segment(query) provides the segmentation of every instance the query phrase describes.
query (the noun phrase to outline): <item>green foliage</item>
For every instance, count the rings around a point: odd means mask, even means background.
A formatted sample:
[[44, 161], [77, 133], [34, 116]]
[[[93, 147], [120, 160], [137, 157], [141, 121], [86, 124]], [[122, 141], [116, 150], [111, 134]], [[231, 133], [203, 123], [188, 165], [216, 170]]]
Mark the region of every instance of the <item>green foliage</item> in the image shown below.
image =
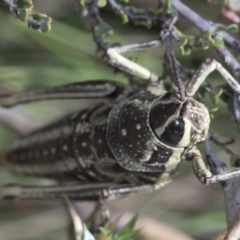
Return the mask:
[[13, 2], [16, 4], [17, 8], [25, 8], [32, 9], [33, 8], [33, 4], [32, 0], [17, 0]]
[[18, 0], [14, 1], [8, 0], [0, 0], [3, 2], [7, 5], [8, 5], [11, 11], [15, 13], [17, 18], [18, 18], [22, 21], [27, 22], [28, 26], [32, 28], [41, 32], [48, 32], [51, 28], [51, 18], [45, 14], [37, 13], [33, 13], [32, 11], [34, 6], [32, 0]]
[[107, 2], [107, 0], [98, 0], [98, 4], [97, 2], [98, 7], [100, 7], [101, 8], [106, 6]]
[[33, 22], [29, 24], [30, 27], [41, 32], [48, 32], [51, 28], [51, 23], [52, 19], [45, 14], [35, 13], [36, 14], [32, 14], [32, 16]]
[[185, 35], [179, 32], [178, 33], [182, 43], [180, 46], [180, 48], [182, 55], [190, 55], [194, 47], [195, 48], [205, 50], [209, 49], [211, 47], [220, 47], [224, 46], [224, 44], [223, 37], [221, 32], [217, 32], [213, 34], [210, 33], [210, 31], [207, 31], [195, 37]]
[[105, 22], [104, 21], [100, 21], [98, 24], [93, 27], [93, 31], [95, 35], [95, 36], [100, 37], [106, 37], [112, 34], [113, 34], [113, 30], [111, 26]]
[[230, 157], [230, 163], [232, 167], [238, 167], [239, 169], [240, 165], [240, 156], [235, 154], [232, 154]]
[[106, 228], [100, 228], [100, 229], [102, 233], [105, 238], [105, 240], [124, 240], [128, 239], [129, 240], [133, 239], [139, 232], [139, 230], [135, 230], [133, 229], [138, 217], [136, 214], [121, 230], [116, 233], [112, 233], [112, 229]]
[[224, 30], [231, 34], [235, 34], [239, 33], [239, 26], [236, 24], [231, 24], [226, 27], [222, 29]]

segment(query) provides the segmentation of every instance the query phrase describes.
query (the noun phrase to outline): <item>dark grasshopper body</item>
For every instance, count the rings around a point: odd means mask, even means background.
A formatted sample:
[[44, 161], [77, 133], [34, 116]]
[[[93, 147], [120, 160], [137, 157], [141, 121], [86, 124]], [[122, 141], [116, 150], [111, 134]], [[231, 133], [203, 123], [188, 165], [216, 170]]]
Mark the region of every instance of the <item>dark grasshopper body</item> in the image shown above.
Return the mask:
[[[139, 86], [126, 86], [112, 81], [92, 81], [70, 84], [63, 86], [4, 96], [0, 97], [0, 104], [3, 108], [33, 101], [53, 99], [101, 99], [98, 104], [88, 109], [73, 114], [60, 121], [22, 137], [1, 154], [0, 163], [15, 173], [52, 178], [60, 182], [56, 185], [47, 187], [41, 186], [21, 186], [15, 185], [0, 187], [0, 197], [5, 198], [62, 198], [66, 196], [72, 199], [84, 200], [115, 199], [131, 195], [155, 191], [170, 182], [177, 169], [179, 163], [183, 160], [191, 161], [195, 173], [200, 182], [204, 184], [221, 181], [240, 174], [240, 171], [230, 172], [214, 175], [208, 170], [200, 152], [195, 145], [207, 138], [210, 121], [208, 110], [204, 105], [193, 98], [195, 93], [208, 74], [217, 69], [225, 78], [233, 89], [238, 86], [235, 80], [218, 62], [208, 59], [196, 72], [185, 88], [179, 81], [179, 94], [162, 90], [153, 84], [147, 85], [143, 89]], [[174, 62], [170, 53], [170, 60]], [[240, 92], [240, 86], [236, 91]]]
[[[115, 89], [108, 96], [109, 100], [113, 98], [116, 100], [100, 103], [88, 109], [73, 114], [55, 123], [22, 137], [6, 150], [3, 154], [4, 164], [10, 170], [18, 173], [53, 178], [65, 181], [70, 179], [79, 182], [101, 182], [142, 184], [155, 183], [164, 173], [171, 177], [176, 171], [178, 165], [186, 151], [192, 146], [188, 142], [181, 144], [185, 134], [184, 129], [180, 129], [180, 134], [174, 135], [169, 127], [174, 119], [190, 119], [193, 123], [199, 120], [199, 115], [192, 115], [192, 111], [188, 110], [188, 105], [192, 107], [201, 104], [190, 98], [183, 104], [176, 94], [163, 92], [159, 96], [147, 91], [143, 91], [138, 88], [128, 88], [118, 83]], [[200, 129], [203, 133], [203, 139], [206, 134], [204, 129]], [[187, 141], [195, 142], [197, 140], [189, 139]], [[190, 133], [194, 133], [193, 127]]]

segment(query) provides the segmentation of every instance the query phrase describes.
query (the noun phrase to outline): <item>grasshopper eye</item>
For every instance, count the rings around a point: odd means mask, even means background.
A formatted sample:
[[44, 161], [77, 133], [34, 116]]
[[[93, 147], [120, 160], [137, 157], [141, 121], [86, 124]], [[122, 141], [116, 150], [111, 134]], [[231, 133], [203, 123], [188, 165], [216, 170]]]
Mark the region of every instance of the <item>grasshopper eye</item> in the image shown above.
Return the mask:
[[185, 130], [183, 122], [177, 119], [175, 120], [168, 126], [167, 131], [171, 134], [175, 135], [176, 136], [182, 136], [184, 132], [184, 128]]
[[162, 142], [171, 146], [177, 146], [178, 144], [181, 140], [184, 134], [185, 129], [184, 122], [180, 119], [175, 119], [167, 126], [160, 139]]

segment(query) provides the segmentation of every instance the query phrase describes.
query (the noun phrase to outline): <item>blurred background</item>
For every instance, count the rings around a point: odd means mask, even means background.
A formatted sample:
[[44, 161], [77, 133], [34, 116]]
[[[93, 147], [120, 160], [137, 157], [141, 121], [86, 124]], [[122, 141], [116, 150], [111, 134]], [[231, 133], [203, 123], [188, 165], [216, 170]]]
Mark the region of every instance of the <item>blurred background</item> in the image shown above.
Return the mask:
[[[35, 89], [48, 86], [55, 86], [72, 82], [95, 79], [107, 79], [127, 83], [127, 79], [123, 75], [114, 73], [113, 69], [109, 68], [97, 53], [87, 21], [79, 17], [74, 1], [60, 0], [34, 0], [34, 10], [45, 13], [53, 18], [52, 29], [49, 33], [43, 34], [28, 28], [26, 24], [16, 19], [9, 11], [8, 6], [0, 5], [0, 93]], [[223, 194], [221, 190], [213, 191], [210, 186], [202, 186], [196, 178], [189, 163], [184, 163], [180, 166], [178, 175], [170, 185], [155, 193], [108, 202], [112, 215], [116, 216], [120, 213], [138, 213], [157, 224], [155, 228], [161, 231], [172, 231], [176, 229], [197, 240], [212, 239], [217, 233], [226, 228], [223, 204]], [[63, 202], [37, 201], [0, 202], [0, 240], [43, 240], [69, 240], [68, 232], [70, 223], [68, 213]], [[67, 113], [83, 108], [88, 102], [67, 100], [36, 103], [17, 107], [12, 110], [8, 110], [25, 117], [35, 126], [42, 126]], [[157, 38], [159, 33], [156, 29], [150, 30], [140, 27], [136, 27], [131, 24], [123, 25], [118, 17], [108, 10], [104, 10], [103, 15], [106, 21], [115, 28], [115, 35], [108, 40], [127, 44], [151, 40]], [[237, 141], [230, 147], [239, 154], [239, 136], [234, 120], [223, 104], [218, 115], [211, 124], [211, 130], [221, 135], [234, 136]], [[142, 52], [127, 54], [136, 57], [139, 63], [161, 75], [161, 58], [164, 49], [155, 49]], [[217, 22], [223, 21], [218, 7], [201, 0], [190, 1], [183, 1], [204, 17]], [[219, 59], [213, 50], [202, 51], [196, 50], [191, 56], [185, 57], [180, 56], [179, 50], [175, 51], [182, 65], [196, 69], [206, 57]], [[19, 183], [32, 184], [46, 181], [38, 179], [14, 176], [1, 169], [0, 174], [0, 184], [13, 183]], [[16, 139], [19, 134], [6, 124], [0, 124], [0, 144], [1, 148]], [[182, 18], [177, 25], [184, 33], [198, 34], [197, 30]], [[157, 1], [146, 1], [140, 0], [133, 3], [146, 7], [155, 6]], [[210, 76], [209, 81], [214, 82], [225, 81], [216, 73]], [[85, 216], [90, 212], [92, 205], [85, 203], [84, 208], [87, 212], [82, 211]], [[228, 160], [227, 156], [218, 149], [215, 149], [222, 160]], [[145, 234], [144, 239], [154, 239], [152, 235]], [[173, 227], [170, 230], [166, 226]], [[78, 205], [81, 210], [81, 204]]]

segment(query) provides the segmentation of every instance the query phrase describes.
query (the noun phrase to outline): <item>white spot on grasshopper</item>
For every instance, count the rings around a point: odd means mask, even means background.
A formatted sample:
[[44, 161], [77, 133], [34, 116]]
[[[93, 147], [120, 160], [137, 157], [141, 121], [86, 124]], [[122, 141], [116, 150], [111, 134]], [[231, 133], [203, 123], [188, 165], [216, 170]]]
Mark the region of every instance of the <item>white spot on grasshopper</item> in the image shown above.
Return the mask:
[[140, 124], [136, 124], [136, 129], [139, 130], [141, 129], [141, 125]]
[[83, 168], [86, 168], [86, 165], [83, 158], [79, 157], [78, 160], [80, 164]]
[[66, 151], [68, 150], [68, 146], [67, 145], [63, 145], [63, 150]]
[[83, 123], [78, 123], [76, 128], [76, 132], [81, 133], [81, 134], [86, 132], [90, 132], [91, 130], [91, 124], [90, 124], [86, 122], [81, 122]]
[[126, 136], [127, 134], [127, 130], [126, 129], [122, 129], [121, 134], [122, 132], [122, 136]]
[[92, 171], [88, 171], [88, 174], [91, 176], [95, 177], [97, 175]]

